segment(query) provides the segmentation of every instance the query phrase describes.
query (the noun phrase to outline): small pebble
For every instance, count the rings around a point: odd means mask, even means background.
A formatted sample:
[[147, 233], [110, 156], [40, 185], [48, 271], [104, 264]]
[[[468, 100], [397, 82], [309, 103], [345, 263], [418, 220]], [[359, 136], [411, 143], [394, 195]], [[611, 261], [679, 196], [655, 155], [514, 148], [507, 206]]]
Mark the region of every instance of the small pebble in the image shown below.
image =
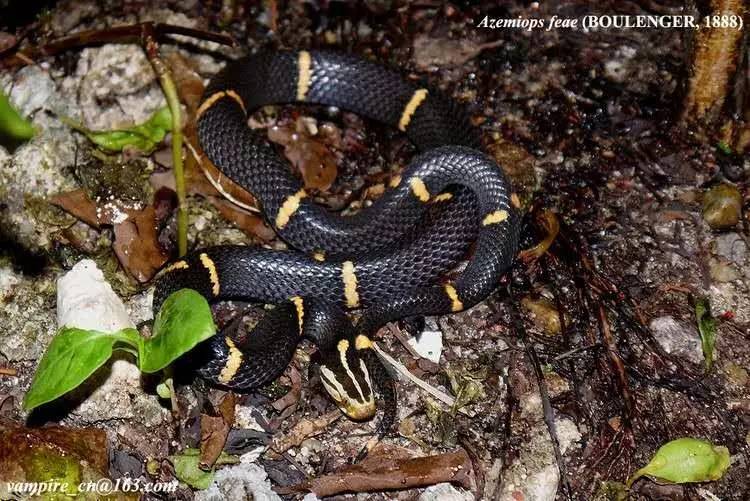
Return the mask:
[[740, 220], [743, 199], [738, 188], [730, 184], [722, 183], [711, 188], [704, 194], [703, 209], [703, 218], [710, 227], [717, 230], [730, 228], [735, 226]]

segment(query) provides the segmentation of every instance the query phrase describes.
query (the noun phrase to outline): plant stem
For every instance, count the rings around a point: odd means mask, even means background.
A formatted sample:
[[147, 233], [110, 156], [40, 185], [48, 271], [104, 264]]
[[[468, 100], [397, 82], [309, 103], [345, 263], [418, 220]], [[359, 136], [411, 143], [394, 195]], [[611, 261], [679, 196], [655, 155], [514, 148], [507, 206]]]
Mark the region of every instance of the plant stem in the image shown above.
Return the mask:
[[183, 167], [182, 150], [183, 137], [181, 123], [181, 106], [175, 85], [168, 68], [158, 55], [158, 45], [152, 33], [144, 32], [144, 40], [147, 55], [158, 77], [167, 101], [172, 117], [172, 138], [171, 142], [176, 191], [178, 201], [177, 224], [178, 254], [182, 257], [187, 251], [187, 212], [185, 180]]

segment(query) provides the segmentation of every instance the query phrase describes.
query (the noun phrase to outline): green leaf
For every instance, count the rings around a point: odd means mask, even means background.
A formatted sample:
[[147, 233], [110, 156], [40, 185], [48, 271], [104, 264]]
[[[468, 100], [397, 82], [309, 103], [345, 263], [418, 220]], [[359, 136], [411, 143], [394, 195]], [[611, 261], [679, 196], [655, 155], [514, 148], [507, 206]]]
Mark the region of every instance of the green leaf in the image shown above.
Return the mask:
[[156, 387], [156, 391], [159, 397], [163, 399], [171, 399], [172, 396], [171, 391], [167, 383], [165, 382], [161, 382], [163, 383], [159, 383]]
[[29, 390], [24, 397], [23, 408], [28, 411], [57, 398], [78, 386], [109, 359], [116, 343], [121, 342], [133, 345], [133, 339], [141, 337], [135, 329], [126, 329], [113, 333], [108, 333], [72, 328], [63, 328], [53, 339], [41, 360]]
[[30, 388], [25, 396], [23, 406], [27, 411], [55, 399], [77, 387], [109, 359], [114, 349], [124, 350], [137, 356], [140, 370], [149, 373], [158, 371], [202, 341], [212, 336], [216, 330], [208, 303], [198, 292], [188, 289], [182, 289], [169, 296], [157, 316], [154, 325], [154, 337], [145, 340], [137, 330], [130, 328], [111, 333], [64, 327], [53, 339], [40, 362]]
[[169, 296], [158, 313], [154, 323], [153, 337], [144, 341], [139, 351], [139, 367], [143, 372], [150, 373], [160, 370], [202, 341], [214, 335], [216, 331], [210, 308], [205, 298], [195, 291], [190, 289], [182, 289]]
[[451, 411], [454, 416], [457, 411], [466, 406], [487, 397], [482, 382], [486, 377], [486, 371], [479, 371], [472, 373], [465, 369], [457, 370], [449, 368], [445, 371], [449, 379], [451, 389], [456, 398]]
[[628, 493], [625, 484], [613, 481], [602, 481], [597, 491], [594, 496], [592, 501], [628, 501]]
[[733, 153], [732, 149], [727, 143], [723, 141], [719, 141], [716, 146], [719, 150], [725, 154], [730, 155]]
[[716, 321], [711, 313], [710, 304], [707, 298], [704, 297], [697, 300], [695, 307], [695, 313], [702, 344], [702, 348], [707, 372], [712, 367], [716, 333]]
[[178, 479], [197, 489], [207, 489], [211, 484], [214, 477], [215, 466], [226, 464], [234, 464], [239, 463], [239, 458], [222, 452], [212, 469], [207, 472], [199, 468], [200, 458], [200, 450], [189, 448], [184, 450], [181, 454], [174, 455], [169, 458], [175, 469], [175, 474]]
[[7, 96], [0, 90], [0, 135], [6, 136], [16, 140], [25, 140], [29, 139], [33, 136], [35, 131], [31, 123], [22, 117], [12, 106]]
[[728, 448], [721, 446], [715, 446], [707, 441], [691, 438], [682, 438], [671, 441], [660, 447], [648, 465], [637, 471], [627, 482], [628, 489], [635, 480], [644, 475], [662, 483], [684, 483], [714, 481], [720, 479], [729, 467], [730, 460]]
[[145, 153], [153, 151], [171, 129], [171, 114], [168, 106], [158, 109], [146, 122], [128, 128], [108, 131], [93, 131], [69, 119], [61, 118], [66, 124], [86, 135], [94, 143], [103, 149], [112, 152], [120, 152], [127, 146], [133, 147]]

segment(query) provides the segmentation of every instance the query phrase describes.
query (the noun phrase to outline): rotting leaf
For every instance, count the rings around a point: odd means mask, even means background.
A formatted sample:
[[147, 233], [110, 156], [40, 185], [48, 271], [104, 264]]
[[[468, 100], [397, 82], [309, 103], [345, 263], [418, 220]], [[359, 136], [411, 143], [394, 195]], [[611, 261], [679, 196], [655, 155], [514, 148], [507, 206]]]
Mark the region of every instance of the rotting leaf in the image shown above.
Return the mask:
[[710, 304], [707, 298], [703, 297], [697, 300], [695, 306], [695, 313], [699, 331], [701, 338], [702, 349], [704, 357], [706, 371], [710, 371], [713, 361], [716, 333], [716, 321], [711, 313]]
[[619, 482], [609, 481], [602, 481], [592, 501], [627, 501], [628, 497], [628, 493], [625, 484]]
[[78, 219], [95, 228], [100, 228], [100, 222], [98, 217], [96, 204], [90, 200], [83, 189], [78, 189], [67, 192], [56, 195], [50, 199], [50, 203], [59, 207]]
[[729, 467], [730, 457], [728, 449], [723, 446], [716, 446], [707, 441], [686, 437], [668, 442], [659, 448], [649, 464], [634, 473], [628, 480], [626, 485], [629, 489], [635, 480], [642, 476], [646, 476], [660, 483], [688, 483], [714, 481], [720, 479]]
[[222, 452], [216, 461], [214, 468], [208, 471], [204, 471], [199, 467], [200, 461], [200, 450], [189, 448], [180, 453], [169, 457], [175, 469], [175, 474], [179, 480], [197, 489], [205, 489], [210, 486], [214, 478], [215, 466], [239, 463], [239, 458]]
[[61, 117], [61, 120], [72, 128], [84, 134], [95, 144], [106, 151], [115, 152], [121, 151], [126, 147], [134, 148], [144, 153], [151, 153], [171, 129], [171, 114], [169, 108], [165, 106], [156, 111], [146, 122], [126, 128], [107, 131], [93, 131], [70, 119]]
[[207, 198], [213, 206], [220, 212], [222, 216], [233, 223], [246, 234], [256, 236], [264, 241], [269, 241], [275, 238], [276, 234], [266, 223], [263, 217], [252, 213], [237, 206], [225, 200], [214, 197]]
[[536, 327], [543, 331], [543, 333], [549, 336], [554, 336], [560, 334], [561, 330], [560, 314], [555, 306], [549, 299], [542, 297], [537, 299], [530, 296], [524, 296], [521, 301], [521, 305], [529, 312]]
[[430, 398], [424, 398], [425, 408], [425, 413], [429, 421], [433, 424], [435, 431], [434, 441], [446, 447], [452, 447], [456, 445], [458, 437], [458, 432], [457, 432], [454, 412], [445, 412], [437, 402]]
[[[7, 421], [0, 421], [0, 499], [16, 499], [8, 492], [9, 482], [35, 483], [37, 488], [45, 486], [50, 490], [54, 482], [68, 483], [67, 490], [41, 493], [40, 499], [55, 500], [81, 499], [86, 500], [102, 499], [99, 492], [78, 492], [77, 487], [82, 482], [96, 482], [107, 476], [108, 464], [107, 439], [104, 431], [91, 428], [71, 428], [55, 426], [39, 428], [29, 428]], [[113, 493], [106, 499], [133, 499], [137, 496], [120, 493]]]
[[404, 418], [399, 422], [398, 429], [399, 434], [404, 437], [414, 442], [421, 448], [426, 451], [430, 447], [419, 437], [417, 432], [417, 428], [415, 424], [414, 419], [410, 418]]
[[293, 127], [273, 127], [268, 130], [268, 139], [284, 146], [284, 154], [291, 163], [300, 170], [306, 188], [325, 190], [329, 188], [335, 180], [338, 172], [336, 157], [324, 140], [332, 136], [322, 136], [316, 133], [311, 133], [303, 117], [299, 117]]
[[457, 397], [450, 413], [455, 414], [458, 410], [474, 402], [487, 397], [482, 382], [486, 377], [486, 370], [479, 371], [475, 374], [465, 370], [456, 370], [449, 368], [445, 370], [451, 386], [452, 393]]
[[167, 255], [159, 245], [156, 227], [155, 212], [153, 206], [149, 206], [141, 211], [129, 211], [130, 217], [126, 220], [114, 225], [115, 242], [113, 248], [118, 259], [128, 273], [142, 283], [148, 282], [168, 259]]
[[224, 397], [213, 413], [201, 413], [200, 426], [200, 459], [199, 466], [202, 470], [207, 471], [211, 469], [219, 457], [225, 446], [228, 434], [234, 422], [235, 416], [235, 405], [236, 401], [234, 393], [228, 392]]

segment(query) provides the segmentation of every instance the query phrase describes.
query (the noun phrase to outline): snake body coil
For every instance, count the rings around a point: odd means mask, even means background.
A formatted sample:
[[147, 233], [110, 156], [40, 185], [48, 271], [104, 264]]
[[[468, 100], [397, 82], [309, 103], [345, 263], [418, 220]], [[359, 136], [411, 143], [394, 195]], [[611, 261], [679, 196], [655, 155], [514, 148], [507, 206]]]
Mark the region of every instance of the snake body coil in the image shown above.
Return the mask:
[[[322, 355], [321, 378], [327, 390], [350, 417], [369, 418], [375, 410], [372, 385], [389, 400], [393, 400], [392, 388], [371, 349], [368, 335], [388, 321], [418, 315], [434, 315], [466, 310], [493, 292], [502, 273], [510, 266], [517, 247], [518, 223], [508, 184], [498, 164], [477, 150], [479, 138], [460, 107], [439, 93], [404, 80], [397, 72], [354, 56], [331, 52], [266, 52], [234, 62], [212, 80], [198, 111], [199, 140], [206, 155], [223, 173], [258, 197], [271, 226], [297, 251], [273, 251], [255, 247], [229, 246], [201, 249], [168, 266], [158, 280], [155, 295], [155, 309], [174, 291], [189, 286], [211, 300], [238, 298], [278, 304], [242, 343], [229, 336], [217, 336], [208, 342], [200, 375], [232, 388], [254, 388], [276, 378], [287, 365], [301, 336], [315, 341]], [[291, 102], [310, 103], [340, 107], [399, 128], [422, 151], [374, 204], [349, 218], [329, 212], [315, 203], [262, 133], [247, 128], [247, 113], [265, 105]], [[471, 241], [477, 245], [466, 269], [451, 283], [438, 282], [464, 256]], [[354, 328], [343, 309], [361, 309], [362, 318]]]

